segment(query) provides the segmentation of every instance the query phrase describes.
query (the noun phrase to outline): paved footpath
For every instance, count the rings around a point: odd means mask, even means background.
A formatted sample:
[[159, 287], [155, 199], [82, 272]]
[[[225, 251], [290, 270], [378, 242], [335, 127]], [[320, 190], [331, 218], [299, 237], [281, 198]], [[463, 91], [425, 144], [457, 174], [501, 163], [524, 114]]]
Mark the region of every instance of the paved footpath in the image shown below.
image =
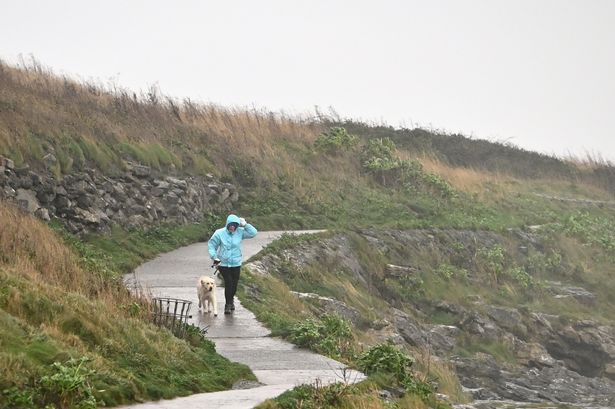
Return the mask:
[[[164, 296], [189, 300], [193, 302], [191, 309], [191, 323], [207, 329], [207, 337], [215, 342], [217, 352], [230, 360], [248, 365], [263, 385], [253, 388], [199, 394], [173, 399], [126, 406], [125, 408], [158, 409], [211, 408], [231, 409], [252, 408], [267, 399], [275, 397], [297, 385], [307, 383], [311, 384], [318, 380], [325, 384], [340, 381], [356, 382], [364, 378], [363, 374], [353, 370], [345, 369], [344, 365], [334, 360], [297, 347], [285, 341], [270, 337], [270, 331], [257, 321], [254, 315], [236, 300], [236, 309], [233, 315], [223, 315], [224, 289], [219, 287], [216, 294], [219, 313], [217, 317], [199, 311], [196, 284], [200, 276], [211, 272], [206, 243], [197, 243], [162, 255], [151, 261], [142, 265], [125, 280], [130, 285], [138, 284], [151, 292], [153, 296]], [[245, 261], [285, 232], [259, 232], [256, 237], [242, 242], [243, 257]], [[310, 233], [314, 231], [302, 231], [293, 233]]]

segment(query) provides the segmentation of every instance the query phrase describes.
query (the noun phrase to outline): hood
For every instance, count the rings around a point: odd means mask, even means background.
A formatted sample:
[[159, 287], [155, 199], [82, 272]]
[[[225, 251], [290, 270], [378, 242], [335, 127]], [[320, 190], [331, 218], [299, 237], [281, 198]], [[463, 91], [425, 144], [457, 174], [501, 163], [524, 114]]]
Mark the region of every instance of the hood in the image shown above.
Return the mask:
[[237, 216], [233, 214], [232, 214], [227, 217], [226, 224], [227, 228], [230, 223], [235, 223], [239, 224], [240, 222], [240, 218]]

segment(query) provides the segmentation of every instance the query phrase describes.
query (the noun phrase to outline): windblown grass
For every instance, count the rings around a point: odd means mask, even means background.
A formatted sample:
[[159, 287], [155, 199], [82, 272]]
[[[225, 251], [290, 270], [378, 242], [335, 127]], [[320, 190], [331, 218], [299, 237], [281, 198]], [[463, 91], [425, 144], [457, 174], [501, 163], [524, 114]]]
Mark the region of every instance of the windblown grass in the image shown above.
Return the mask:
[[[113, 405], [132, 401], [166, 398], [197, 392], [227, 389], [238, 379], [255, 379], [247, 367], [232, 363], [216, 354], [212, 343], [204, 340], [187, 342], [176, 338], [168, 332], [147, 323], [148, 305], [132, 297], [119, 281], [86, 269], [87, 263], [66, 246], [61, 238], [42, 223], [0, 201], [0, 343], [3, 347], [0, 353], [1, 368], [0, 381], [0, 408], [16, 407], [22, 402], [31, 402], [31, 406], [42, 407], [48, 404], [66, 407], [84, 403], [83, 396], [93, 396], [98, 402]], [[40, 379], [53, 376], [58, 366], [73, 372], [71, 361], [86, 359], [82, 367], [83, 373], [71, 372], [77, 377], [84, 377], [83, 389], [59, 394], [53, 383], [41, 383]]]

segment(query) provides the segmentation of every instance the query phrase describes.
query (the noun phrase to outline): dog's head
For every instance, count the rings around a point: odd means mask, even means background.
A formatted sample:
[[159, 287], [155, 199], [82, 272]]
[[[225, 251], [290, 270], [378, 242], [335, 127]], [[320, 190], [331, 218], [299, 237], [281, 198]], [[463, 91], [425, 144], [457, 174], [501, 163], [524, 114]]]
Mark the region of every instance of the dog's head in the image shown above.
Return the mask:
[[213, 291], [215, 287], [215, 281], [210, 277], [205, 276], [200, 278], [200, 283], [202, 287], [203, 288], [207, 291]]

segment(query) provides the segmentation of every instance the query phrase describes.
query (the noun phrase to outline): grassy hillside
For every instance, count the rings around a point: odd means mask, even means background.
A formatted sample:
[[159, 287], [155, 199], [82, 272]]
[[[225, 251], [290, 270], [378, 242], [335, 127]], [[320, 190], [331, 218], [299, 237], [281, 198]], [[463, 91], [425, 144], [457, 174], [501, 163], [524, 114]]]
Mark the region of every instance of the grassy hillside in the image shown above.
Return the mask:
[[194, 330], [183, 341], [147, 322], [148, 306], [131, 297], [123, 287], [120, 280], [104, 268], [97, 268], [95, 259], [79, 256], [55, 233], [38, 221], [0, 202], [0, 346], [0, 364], [3, 369], [0, 378], [0, 408], [41, 407], [50, 404], [59, 407], [93, 407], [97, 405], [115, 405], [125, 402], [166, 398], [198, 392], [227, 389], [238, 379], [252, 379], [253, 375], [245, 366], [233, 364], [216, 354], [212, 343], [203, 339]]
[[[163, 96], [155, 89], [137, 95], [129, 91], [58, 77], [36, 63], [18, 69], [0, 62], [0, 153], [14, 160], [18, 166], [47, 167], [59, 177], [76, 169], [95, 166], [108, 174], [122, 168], [126, 161], [138, 162], [166, 173], [199, 174], [211, 173], [241, 187], [241, 210], [263, 226], [310, 227], [398, 224], [403, 227], [442, 223], [455, 226], [493, 227], [483, 223], [484, 204], [476, 200], [460, 185], [451, 190], [440, 172], [442, 166], [479, 175], [473, 193], [483, 191], [485, 184], [502, 177], [522, 185], [529, 181], [544, 180], [544, 185], [557, 181], [560, 185], [581, 183], [609, 190], [614, 169], [602, 161], [585, 166], [522, 150], [511, 146], [421, 130], [403, 130], [328, 119], [308, 120], [267, 112], [231, 109], [199, 104], [187, 99], [179, 101]], [[499, 227], [523, 222], [508, 214], [491, 217]], [[331, 130], [340, 125], [358, 139], [344, 142]], [[51, 164], [44, 158], [51, 153], [57, 158]], [[440, 168], [433, 169], [434, 161]]]
[[[403, 130], [320, 117], [308, 120], [269, 112], [225, 108], [168, 98], [153, 89], [140, 94], [56, 76], [38, 64], [17, 68], [0, 62], [0, 155], [11, 158], [17, 165], [47, 170], [59, 178], [90, 166], [110, 175], [134, 161], [166, 174], [214, 175], [239, 187], [240, 201], [235, 210], [261, 229], [326, 228], [350, 234], [352, 247], [366, 271], [378, 279], [384, 264], [411, 256], [424, 273], [420, 301], [451, 299], [462, 303], [467, 293], [478, 289], [461, 272], [472, 269], [484, 274], [486, 285], [480, 295], [492, 301], [549, 312], [563, 310], [573, 318], [590, 316], [596, 312], [565, 304], [540, 304], [540, 283], [550, 278], [580, 284], [595, 292], [606, 307], [598, 318], [607, 322], [614, 309], [612, 270], [615, 216], [611, 206], [615, 190], [615, 168], [602, 160], [569, 161], [529, 152], [512, 146], [417, 129]], [[223, 215], [217, 215], [196, 226], [162, 226], [149, 232], [114, 230], [108, 234], [75, 240], [57, 228], [52, 229], [0, 203], [0, 334], [2, 367], [8, 368], [0, 378], [3, 405], [29, 407], [49, 403], [65, 406], [96, 399], [110, 405], [126, 401], [167, 397], [228, 387], [234, 380], [251, 376], [245, 368], [232, 365], [213, 353], [212, 344], [196, 338], [180, 340], [147, 324], [145, 307], [124, 292], [117, 277], [158, 252], [207, 237]], [[412, 254], [399, 247], [385, 258], [372, 250], [360, 233], [368, 228], [379, 232], [435, 228], [499, 233], [508, 238], [508, 229], [526, 229], [540, 224], [547, 246], [538, 254], [519, 256], [515, 241], [503, 241], [500, 250], [489, 247], [474, 249], [474, 264], [467, 264], [455, 242], [441, 248]], [[266, 283], [256, 281], [271, 304], [296, 313], [294, 317], [263, 310], [258, 313], [275, 330], [286, 336], [305, 306], [295, 300], [288, 290], [312, 291], [343, 299], [373, 321], [374, 300], [366, 289], [353, 286], [352, 279], [331, 260], [322, 260], [303, 271], [288, 265], [287, 277]], [[414, 283], [388, 283], [402, 306], [416, 298]], [[451, 371], [442, 365], [439, 377], [450, 380], [447, 392], [463, 400]], [[530, 290], [526, 275], [536, 268], [555, 269], [546, 276], [536, 275]], [[78, 380], [79, 387], [69, 394], [60, 388], [62, 379]], [[376, 387], [365, 387], [368, 395], [375, 400]], [[419, 368], [436, 367], [427, 359]], [[319, 276], [327, 286], [313, 286]], [[417, 406], [411, 399], [398, 407]], [[358, 334], [358, 339], [369, 342], [369, 336]]]

